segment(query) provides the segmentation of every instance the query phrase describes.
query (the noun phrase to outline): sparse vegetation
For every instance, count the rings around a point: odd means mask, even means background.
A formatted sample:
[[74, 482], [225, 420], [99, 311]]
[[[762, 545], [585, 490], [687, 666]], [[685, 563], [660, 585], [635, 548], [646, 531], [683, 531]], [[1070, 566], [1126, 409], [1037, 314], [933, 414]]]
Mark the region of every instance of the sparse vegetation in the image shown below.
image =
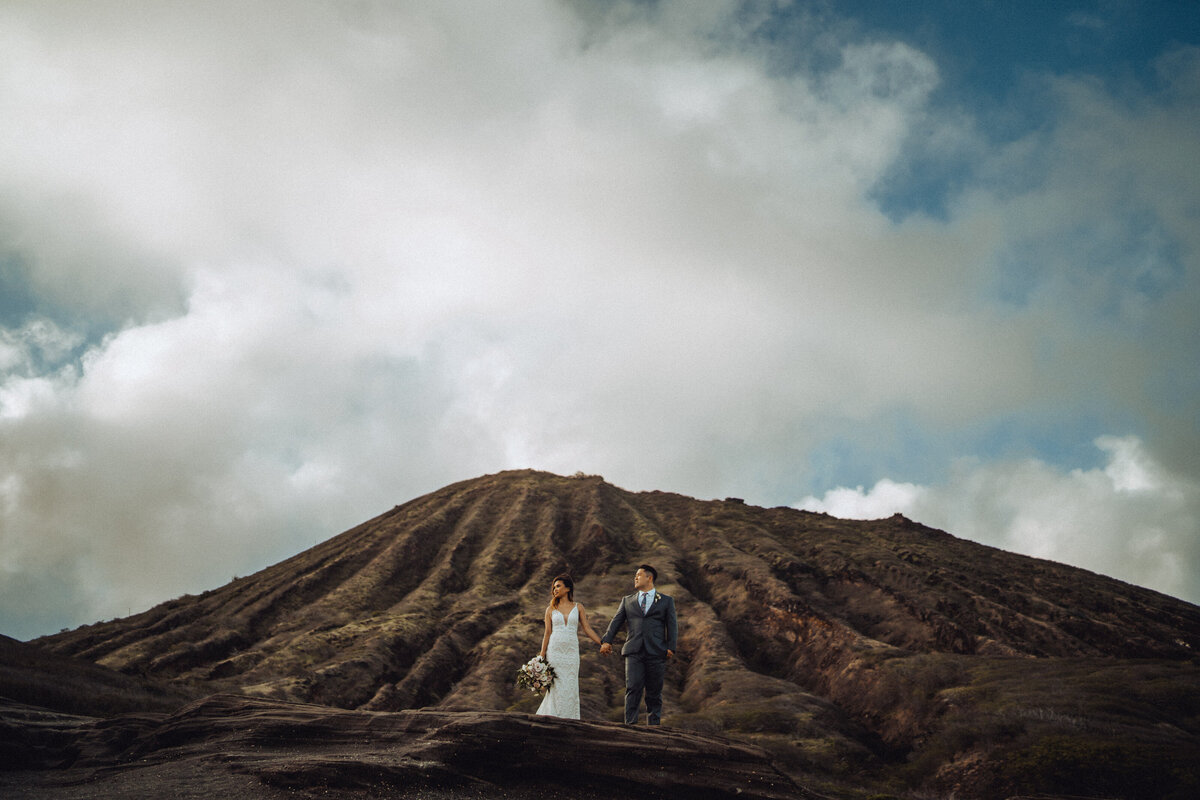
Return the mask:
[[[856, 522], [781, 507], [767, 510], [728, 499], [700, 501], [664, 492], [629, 493], [581, 472], [567, 478], [522, 470], [463, 482], [405, 504], [282, 563], [196, 597], [179, 598], [140, 615], [46, 637], [39, 647], [104, 663], [127, 675], [96, 708], [148, 707], [199, 691], [230, 691], [376, 711], [425, 707], [533, 712], [539, 700], [515, 689], [513, 671], [539, 647], [547, 585], [556, 572], [570, 570], [596, 629], [603, 631], [638, 562], [650, 561], [660, 569], [660, 589], [675, 596], [681, 612], [680, 651], [668, 674], [666, 724], [682, 730], [748, 741], [770, 752], [781, 769], [826, 793], [848, 798], [1000, 798], [1019, 793], [1171, 798], [1195, 795], [1198, 773], [1185, 756], [1200, 749], [1200, 608], [1085, 572], [976, 545], [903, 519]], [[582, 651], [581, 703], [585, 718], [619, 722], [624, 683], [620, 658], [603, 659], [586, 643]], [[46, 681], [21, 689], [35, 703], [78, 707], [86, 686]], [[133, 679], [144, 675], [176, 687], [161, 698]]]
[[0, 637], [0, 696], [24, 704], [76, 715], [106, 717], [137, 711], [172, 711], [197, 695], [183, 687], [165, 687], [136, 677], [124, 675], [90, 664], [53, 656], [27, 644]]

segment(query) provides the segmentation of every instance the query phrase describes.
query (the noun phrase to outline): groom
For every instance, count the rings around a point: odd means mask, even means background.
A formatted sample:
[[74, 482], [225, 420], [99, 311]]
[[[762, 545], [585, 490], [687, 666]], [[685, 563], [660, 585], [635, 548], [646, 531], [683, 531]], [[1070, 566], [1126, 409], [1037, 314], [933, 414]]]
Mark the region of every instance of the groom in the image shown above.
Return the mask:
[[660, 725], [662, 709], [662, 693], [667, 659], [673, 658], [677, 645], [677, 620], [673, 598], [660, 593], [654, 588], [658, 573], [652, 566], [644, 564], [637, 569], [634, 579], [635, 593], [624, 597], [602, 640], [600, 652], [606, 655], [612, 652], [611, 644], [620, 628], [627, 622], [629, 626], [626, 641], [621, 652], [625, 662], [626, 682], [625, 705], [625, 724], [632, 725], [637, 723], [639, 708], [644, 690], [649, 725]]

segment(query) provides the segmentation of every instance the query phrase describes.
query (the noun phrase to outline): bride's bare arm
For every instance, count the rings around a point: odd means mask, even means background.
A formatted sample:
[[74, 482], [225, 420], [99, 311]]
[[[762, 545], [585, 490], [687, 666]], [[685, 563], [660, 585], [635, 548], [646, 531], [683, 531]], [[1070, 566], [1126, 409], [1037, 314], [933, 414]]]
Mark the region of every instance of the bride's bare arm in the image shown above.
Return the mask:
[[601, 639], [590, 626], [587, 620], [586, 611], [582, 604], [578, 604], [579, 610], [579, 615], [580, 627], [588, 638], [593, 642], [598, 645], [602, 644]]
[[547, 606], [544, 617], [545, 629], [540, 651], [539, 655], [545, 659], [547, 652], [548, 644], [552, 629], [551, 607]]

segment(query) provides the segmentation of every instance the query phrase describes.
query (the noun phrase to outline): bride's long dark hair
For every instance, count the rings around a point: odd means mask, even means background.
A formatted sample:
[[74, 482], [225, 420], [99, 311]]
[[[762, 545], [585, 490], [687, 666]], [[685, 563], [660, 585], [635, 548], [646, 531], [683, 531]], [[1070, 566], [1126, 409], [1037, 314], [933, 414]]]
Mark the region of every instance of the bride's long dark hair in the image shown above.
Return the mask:
[[552, 602], [552, 606], [556, 608], [559, 603], [559, 598], [553, 596], [553, 587], [555, 583], [561, 581], [567, 589], [567, 596], [569, 601], [574, 602], [573, 596], [574, 584], [573, 580], [568, 574], [560, 574], [553, 579], [551, 584]]

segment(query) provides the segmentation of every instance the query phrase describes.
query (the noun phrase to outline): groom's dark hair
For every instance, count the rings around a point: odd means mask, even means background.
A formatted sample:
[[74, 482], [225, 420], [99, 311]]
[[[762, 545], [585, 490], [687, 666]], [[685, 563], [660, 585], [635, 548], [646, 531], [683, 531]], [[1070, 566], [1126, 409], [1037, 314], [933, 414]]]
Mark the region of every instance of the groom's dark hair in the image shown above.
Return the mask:
[[639, 568], [650, 575], [653, 582], [657, 583], [658, 574], [654, 567], [647, 564], [641, 564]]

